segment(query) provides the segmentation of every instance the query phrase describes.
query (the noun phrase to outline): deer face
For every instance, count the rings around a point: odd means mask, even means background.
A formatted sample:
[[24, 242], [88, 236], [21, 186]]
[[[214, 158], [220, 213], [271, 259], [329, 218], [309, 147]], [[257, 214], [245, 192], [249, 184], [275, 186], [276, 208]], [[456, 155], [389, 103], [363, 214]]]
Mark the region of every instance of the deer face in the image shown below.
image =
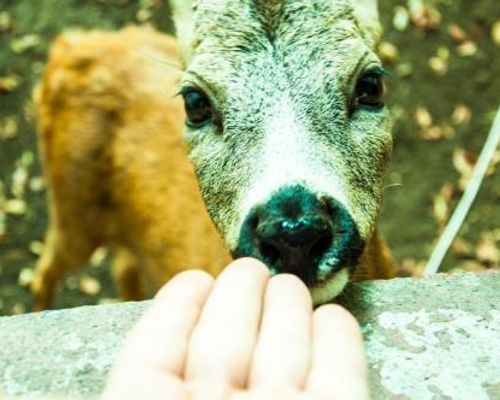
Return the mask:
[[382, 66], [373, 49], [377, 27], [376, 7], [373, 1], [323, 0], [202, 0], [190, 5], [173, 6], [187, 68], [181, 88], [187, 112], [185, 137], [208, 211], [234, 256], [252, 256], [263, 260], [273, 272], [291, 272], [302, 278], [311, 289], [316, 304], [330, 300], [342, 290], [373, 232], [379, 210], [383, 179], [391, 151], [390, 121], [383, 102]]

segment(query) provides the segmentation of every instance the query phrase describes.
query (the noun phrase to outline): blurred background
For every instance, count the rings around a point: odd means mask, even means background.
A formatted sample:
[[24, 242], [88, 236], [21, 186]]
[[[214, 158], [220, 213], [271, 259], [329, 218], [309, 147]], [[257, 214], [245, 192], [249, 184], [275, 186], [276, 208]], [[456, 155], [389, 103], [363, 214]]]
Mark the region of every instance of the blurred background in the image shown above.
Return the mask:
[[[388, 102], [395, 119], [394, 135], [395, 145], [393, 160], [387, 179], [387, 186], [381, 218], [381, 228], [400, 266], [402, 276], [419, 276], [447, 220], [467, 183], [500, 102], [500, 2], [493, 0], [455, 0], [415, 1], [379, 0], [385, 35], [379, 51], [388, 69]], [[133, 24], [149, 24], [164, 32], [173, 32], [165, 0], [0, 0], [0, 315], [11, 315], [31, 311], [30, 284], [35, 263], [42, 249], [47, 220], [45, 188], [38, 156], [33, 117], [32, 89], [42, 75], [50, 42], [62, 31], [73, 28], [96, 28], [110, 30]], [[445, 260], [442, 272], [478, 271], [500, 267], [500, 176], [499, 172], [500, 153], [498, 149], [474, 206]], [[63, 308], [86, 304], [99, 304], [117, 301], [116, 293], [108, 268], [110, 256], [103, 250], [96, 253], [87, 268], [66, 275], [61, 284], [54, 307]]]

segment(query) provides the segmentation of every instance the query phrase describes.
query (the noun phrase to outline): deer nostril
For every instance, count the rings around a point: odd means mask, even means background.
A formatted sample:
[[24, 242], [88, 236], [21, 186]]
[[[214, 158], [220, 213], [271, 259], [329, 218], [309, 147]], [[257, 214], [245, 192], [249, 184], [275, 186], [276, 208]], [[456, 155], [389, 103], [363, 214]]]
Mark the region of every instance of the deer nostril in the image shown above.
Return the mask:
[[283, 269], [282, 272], [298, 272], [294, 270], [297, 270], [310, 268], [310, 266], [318, 263], [331, 246], [333, 234], [331, 225], [324, 216], [302, 216], [297, 219], [282, 218], [278, 219], [266, 219], [259, 221], [256, 231], [256, 236], [258, 245], [258, 249], [263, 259], [274, 268]]
[[325, 231], [321, 237], [312, 245], [310, 249], [309, 254], [310, 259], [312, 259], [314, 263], [318, 263], [322, 257], [328, 250], [332, 244], [333, 239], [332, 235], [330, 231]]
[[254, 214], [248, 219], [246, 223], [250, 229], [250, 230], [255, 232], [258, 226], [259, 222], [259, 218], [257, 214]]
[[278, 248], [272, 244], [268, 242], [261, 242], [260, 245], [260, 252], [264, 258], [264, 260], [268, 262], [272, 265], [276, 265], [278, 262], [280, 258], [281, 254]]

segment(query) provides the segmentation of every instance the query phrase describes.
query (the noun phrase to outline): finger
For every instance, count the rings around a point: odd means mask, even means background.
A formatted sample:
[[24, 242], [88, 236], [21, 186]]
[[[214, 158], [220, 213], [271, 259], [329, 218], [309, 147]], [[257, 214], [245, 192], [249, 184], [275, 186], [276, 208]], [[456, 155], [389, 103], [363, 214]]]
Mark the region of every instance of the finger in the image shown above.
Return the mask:
[[198, 324], [193, 332], [186, 371], [186, 380], [216, 380], [225, 381], [234, 387], [243, 387], [247, 381], [248, 370], [260, 322], [263, 293], [269, 276], [267, 268], [257, 260], [247, 258], [235, 261], [223, 271], [215, 283], [212, 291], [205, 305]]
[[318, 308], [313, 315], [313, 326], [312, 345], [313, 351], [311, 368], [306, 386], [306, 390], [326, 398], [334, 398], [338, 400], [354, 400], [369, 399], [369, 394], [366, 362], [364, 357], [362, 337], [359, 325], [352, 315], [340, 306], [331, 304]]
[[188, 271], [178, 275], [169, 281], [160, 291], [155, 298], [151, 306], [133, 329], [126, 341], [122, 352], [117, 361], [113, 374], [122, 376], [123, 380], [127, 383], [127, 377], [137, 373], [138, 365], [142, 371], [160, 371], [166, 374], [181, 375], [184, 370], [190, 336], [205, 301], [211, 289], [214, 279], [203, 271]]
[[261, 327], [252, 364], [249, 387], [265, 387], [270, 388], [277, 387], [299, 389], [303, 387], [308, 372], [311, 353], [311, 328], [312, 304], [309, 292], [305, 285], [297, 277], [290, 275], [279, 275], [270, 279], [266, 292]]

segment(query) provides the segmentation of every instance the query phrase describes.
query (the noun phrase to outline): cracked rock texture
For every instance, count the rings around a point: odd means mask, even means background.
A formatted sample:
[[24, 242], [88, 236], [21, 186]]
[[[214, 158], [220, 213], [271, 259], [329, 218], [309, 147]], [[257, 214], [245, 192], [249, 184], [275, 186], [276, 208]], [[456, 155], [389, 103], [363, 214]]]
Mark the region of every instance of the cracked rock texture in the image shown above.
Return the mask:
[[397, 279], [389, 281], [369, 282], [353, 286], [344, 302], [354, 313], [362, 325], [366, 342], [367, 357], [370, 365], [370, 378], [375, 399], [432, 399], [477, 400], [500, 399], [500, 272], [479, 274], [439, 275], [422, 279]]
[[[370, 377], [374, 399], [460, 399], [467, 400], [500, 399], [500, 273], [491, 272], [480, 274], [440, 275], [422, 279], [399, 279], [351, 284], [341, 302], [353, 311], [362, 325], [365, 337], [367, 357], [370, 365]], [[126, 333], [148, 306], [149, 302], [142, 302], [80, 308], [0, 318], [0, 386], [6, 396], [36, 396], [55, 395], [89, 398], [98, 396], [110, 367]]]

